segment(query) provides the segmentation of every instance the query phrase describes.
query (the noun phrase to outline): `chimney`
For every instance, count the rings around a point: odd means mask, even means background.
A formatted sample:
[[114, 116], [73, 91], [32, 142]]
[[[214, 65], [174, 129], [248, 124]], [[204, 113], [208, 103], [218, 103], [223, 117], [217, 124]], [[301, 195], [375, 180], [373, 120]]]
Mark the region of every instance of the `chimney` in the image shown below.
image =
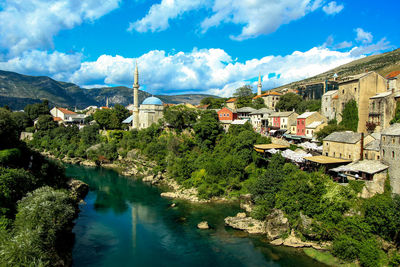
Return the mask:
[[362, 131], [361, 136], [361, 142], [360, 146], [361, 145], [360, 159], [362, 162], [364, 155], [364, 134]]

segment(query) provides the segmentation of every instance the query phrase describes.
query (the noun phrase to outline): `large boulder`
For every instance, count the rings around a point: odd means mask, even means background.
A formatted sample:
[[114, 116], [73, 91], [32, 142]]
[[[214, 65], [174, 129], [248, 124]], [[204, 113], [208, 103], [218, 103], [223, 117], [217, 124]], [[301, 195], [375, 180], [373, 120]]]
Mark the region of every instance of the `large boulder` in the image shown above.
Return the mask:
[[266, 234], [266, 231], [265, 222], [254, 219], [250, 217], [247, 217], [245, 213], [239, 213], [234, 217], [226, 217], [224, 221], [225, 221], [225, 224], [231, 227], [236, 229], [243, 230], [251, 234]]
[[290, 230], [290, 227], [288, 219], [287, 219], [282, 211], [278, 209], [273, 209], [271, 213], [266, 217], [266, 232], [269, 238], [273, 240], [278, 238], [282, 235], [286, 233]]
[[70, 179], [67, 183], [67, 184], [72, 196], [73, 196], [78, 200], [83, 200], [84, 198], [87, 194], [89, 190], [89, 185], [79, 180], [74, 179]]
[[204, 229], [202, 230], [207, 229], [208, 229], [210, 228], [207, 221], [203, 221], [199, 223], [198, 222], [197, 228], [199, 229]]

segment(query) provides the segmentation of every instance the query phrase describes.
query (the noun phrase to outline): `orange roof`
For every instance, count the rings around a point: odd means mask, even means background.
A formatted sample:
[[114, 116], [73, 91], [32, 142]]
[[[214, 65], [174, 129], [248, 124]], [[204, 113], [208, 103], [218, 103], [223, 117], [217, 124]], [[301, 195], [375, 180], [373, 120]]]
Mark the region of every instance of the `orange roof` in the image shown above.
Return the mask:
[[99, 108], [101, 109], [111, 109], [109, 107], [103, 106], [101, 107]]
[[166, 107], [174, 106], [176, 104], [172, 104], [164, 103], [163, 106]]
[[61, 108], [57, 107], [58, 110], [65, 114], [72, 115], [78, 114], [74, 112], [64, 108]]
[[333, 99], [338, 99], [338, 95], [336, 95], [331, 98]]
[[209, 104], [205, 104], [207, 105], [201, 105], [195, 106], [199, 109], [207, 109], [209, 106]]
[[61, 121], [63, 120], [59, 117], [53, 117], [53, 120], [56, 121]]
[[279, 96], [283, 95], [277, 92], [273, 92], [269, 91], [265, 93], [264, 94], [258, 95], [252, 98], [255, 99], [256, 99], [260, 97], [268, 96], [272, 95], [270, 96]]
[[228, 100], [227, 99], [226, 103], [232, 103], [236, 101], [236, 98], [232, 98]]
[[400, 75], [400, 70], [396, 71], [394, 71], [390, 73], [386, 76], [386, 79], [394, 78], [395, 77], [399, 75]]

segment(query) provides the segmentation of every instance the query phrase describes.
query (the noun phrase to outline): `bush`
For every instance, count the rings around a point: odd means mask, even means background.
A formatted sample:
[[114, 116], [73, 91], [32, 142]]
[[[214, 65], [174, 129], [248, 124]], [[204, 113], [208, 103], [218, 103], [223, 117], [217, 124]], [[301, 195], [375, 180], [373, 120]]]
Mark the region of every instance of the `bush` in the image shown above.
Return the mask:
[[30, 193], [18, 203], [18, 212], [14, 224], [14, 229], [11, 234], [4, 230], [0, 232], [1, 250], [0, 265], [17, 266], [29, 266], [52, 265], [60, 264], [60, 260], [63, 260], [65, 253], [72, 243], [70, 231], [75, 214], [75, 204], [72, 199], [66, 192], [55, 190], [49, 187], [42, 187]]
[[10, 149], [0, 150], [0, 164], [5, 165], [11, 164], [12, 165], [16, 163], [21, 156], [21, 151], [17, 148], [14, 148]]
[[356, 259], [359, 253], [359, 249], [360, 245], [359, 241], [358, 241], [347, 235], [342, 235], [340, 236], [334, 240], [332, 247], [332, 251], [334, 255], [343, 260], [350, 261], [352, 261]]
[[360, 264], [363, 266], [369, 267], [382, 266], [382, 264], [380, 264], [380, 259], [383, 252], [379, 247], [378, 242], [374, 239], [369, 239], [367, 240], [366, 240], [360, 244], [359, 259]]

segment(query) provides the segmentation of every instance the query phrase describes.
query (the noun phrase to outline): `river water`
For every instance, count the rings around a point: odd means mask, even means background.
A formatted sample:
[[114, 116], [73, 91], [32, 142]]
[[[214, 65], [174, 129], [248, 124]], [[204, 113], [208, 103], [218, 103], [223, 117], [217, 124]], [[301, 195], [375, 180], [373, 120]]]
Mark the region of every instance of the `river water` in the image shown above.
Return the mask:
[[[77, 178], [89, 184], [90, 191], [81, 207], [81, 211], [73, 231], [75, 235], [75, 242], [73, 250], [73, 266], [80, 266], [297, 266], [323, 266], [304, 255], [301, 250], [281, 247], [275, 247], [268, 244], [262, 236], [250, 236], [244, 232], [225, 227], [223, 220], [226, 216], [233, 216], [240, 210], [237, 204], [192, 204], [187, 202], [160, 198], [160, 188], [150, 186], [140, 181], [124, 177], [112, 170], [101, 168], [92, 168], [77, 166], [67, 166], [67, 176]], [[201, 230], [196, 228], [197, 223], [205, 219], [213, 229]], [[177, 203], [175, 208], [170, 207], [172, 203]]]

